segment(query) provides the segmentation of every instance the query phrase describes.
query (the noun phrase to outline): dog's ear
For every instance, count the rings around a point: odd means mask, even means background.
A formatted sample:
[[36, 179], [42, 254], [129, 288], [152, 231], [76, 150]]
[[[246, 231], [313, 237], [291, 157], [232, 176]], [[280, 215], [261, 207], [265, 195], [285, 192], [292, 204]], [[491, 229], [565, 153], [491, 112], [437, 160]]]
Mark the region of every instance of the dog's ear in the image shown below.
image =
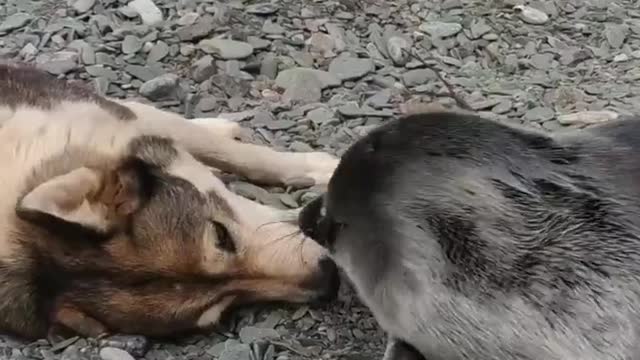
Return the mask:
[[16, 211], [19, 217], [23, 219], [38, 222], [42, 224], [61, 223], [71, 224], [100, 233], [110, 232], [116, 225], [139, 208], [143, 197], [144, 185], [141, 178], [143, 175], [137, 166], [122, 166], [111, 170], [98, 170], [85, 167], [78, 168], [67, 173], [50, 179], [36, 187], [21, 198], [17, 205]]

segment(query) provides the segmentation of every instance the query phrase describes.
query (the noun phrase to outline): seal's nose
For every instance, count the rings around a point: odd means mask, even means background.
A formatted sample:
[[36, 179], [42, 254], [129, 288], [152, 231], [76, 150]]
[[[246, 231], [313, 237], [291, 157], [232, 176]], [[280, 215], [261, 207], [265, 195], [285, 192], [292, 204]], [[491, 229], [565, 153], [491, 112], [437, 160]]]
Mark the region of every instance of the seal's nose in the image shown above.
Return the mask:
[[321, 210], [323, 206], [323, 196], [319, 196], [313, 200], [309, 203], [303, 207], [298, 216], [298, 225], [304, 235], [318, 242], [318, 225], [322, 217]]

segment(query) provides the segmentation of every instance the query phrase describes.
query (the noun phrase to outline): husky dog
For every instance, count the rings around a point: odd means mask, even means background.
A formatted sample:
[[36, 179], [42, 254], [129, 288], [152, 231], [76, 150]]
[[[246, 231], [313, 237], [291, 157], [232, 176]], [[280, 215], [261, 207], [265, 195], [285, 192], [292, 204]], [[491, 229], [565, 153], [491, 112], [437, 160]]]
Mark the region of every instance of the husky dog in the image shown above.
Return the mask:
[[484, 119], [473, 114], [438, 112], [406, 116], [382, 125], [352, 145], [342, 157], [325, 194], [304, 207], [299, 216], [299, 225], [303, 232], [325, 247], [353, 284], [357, 292], [390, 337], [385, 359], [474, 360], [640, 360], [640, 159], [640, 120], [620, 119], [589, 128], [549, 134]]
[[114, 332], [163, 337], [212, 326], [226, 309], [237, 304], [264, 301], [310, 302], [334, 297], [339, 284], [337, 269], [321, 246], [300, 236], [287, 237], [298, 229], [295, 224], [278, 222], [288, 213], [247, 200], [231, 192], [211, 169], [232, 172], [265, 184], [292, 184], [305, 177], [320, 185], [327, 182], [338, 160], [323, 152], [287, 153], [234, 140], [241, 129], [237, 124], [214, 117], [190, 121], [178, 115], [136, 102], [112, 99], [99, 95], [78, 84], [59, 80], [27, 64], [0, 64], [0, 157], [3, 169], [0, 178], [0, 331], [32, 339], [66, 333], [95, 337]]

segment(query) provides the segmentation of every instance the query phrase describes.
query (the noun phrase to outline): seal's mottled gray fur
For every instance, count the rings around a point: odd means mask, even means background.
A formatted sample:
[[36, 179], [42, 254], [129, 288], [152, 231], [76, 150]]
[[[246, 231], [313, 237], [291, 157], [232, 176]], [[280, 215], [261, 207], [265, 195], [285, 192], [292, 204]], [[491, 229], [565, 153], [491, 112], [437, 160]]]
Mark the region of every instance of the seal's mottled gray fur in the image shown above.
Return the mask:
[[392, 340], [386, 358], [394, 358], [394, 348], [414, 348], [428, 360], [474, 359], [479, 360], [640, 360], [640, 120], [625, 118], [587, 129], [550, 134], [509, 126], [475, 116], [442, 112], [414, 115], [386, 123], [355, 143], [343, 157], [330, 182], [328, 192], [304, 208], [299, 219], [302, 231], [327, 247]]

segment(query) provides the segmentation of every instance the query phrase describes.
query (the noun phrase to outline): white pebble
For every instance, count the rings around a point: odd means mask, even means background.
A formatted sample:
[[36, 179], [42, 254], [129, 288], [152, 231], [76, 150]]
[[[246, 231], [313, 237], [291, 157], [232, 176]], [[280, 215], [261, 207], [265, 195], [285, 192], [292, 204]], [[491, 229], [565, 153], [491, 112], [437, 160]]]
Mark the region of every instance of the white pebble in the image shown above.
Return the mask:
[[144, 24], [152, 26], [157, 24], [163, 21], [163, 16], [161, 11], [155, 4], [152, 0], [134, 0], [127, 5], [139, 14]]
[[519, 15], [522, 20], [530, 24], [534, 24], [538, 25], [545, 24], [549, 19], [548, 15], [542, 11], [531, 7], [522, 5], [519, 5], [514, 7], [515, 10], [519, 12]]
[[123, 350], [117, 348], [111, 347], [105, 347], [100, 350], [100, 357], [104, 360], [135, 360], [135, 358], [127, 352]]
[[620, 115], [616, 112], [605, 110], [600, 111], [582, 111], [570, 114], [561, 115], [557, 117], [558, 122], [564, 125], [585, 125], [601, 123], [606, 121], [615, 120]]

